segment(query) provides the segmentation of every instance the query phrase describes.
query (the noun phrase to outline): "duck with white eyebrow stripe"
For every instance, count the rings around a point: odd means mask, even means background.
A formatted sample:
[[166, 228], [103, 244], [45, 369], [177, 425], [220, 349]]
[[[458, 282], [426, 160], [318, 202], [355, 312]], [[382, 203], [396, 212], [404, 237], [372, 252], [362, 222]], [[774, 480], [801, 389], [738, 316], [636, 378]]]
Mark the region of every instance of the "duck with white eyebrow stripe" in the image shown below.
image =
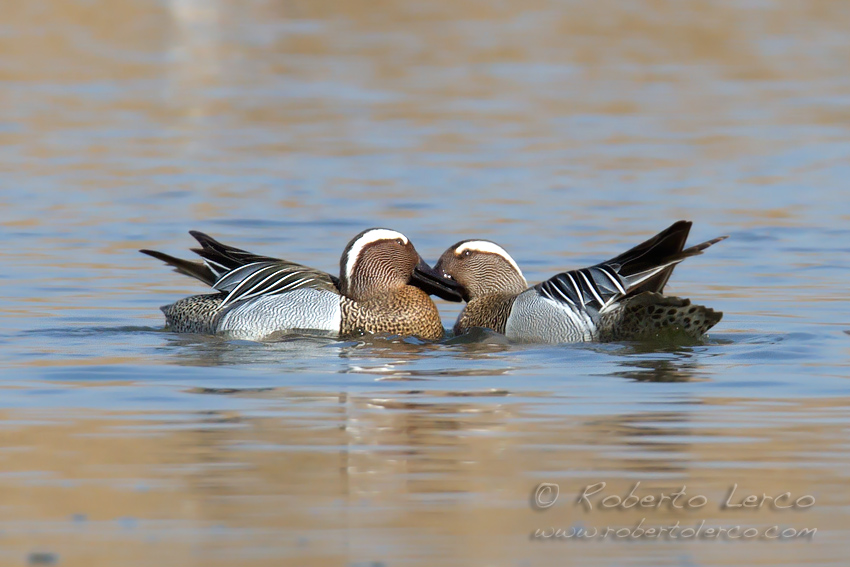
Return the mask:
[[691, 303], [686, 299], [662, 295], [663, 289], [675, 266], [686, 258], [697, 254], [727, 237], [719, 237], [686, 249], [684, 247], [692, 222], [680, 221], [649, 240], [610, 260], [590, 267], [562, 273], [530, 288], [518, 265], [501, 246], [487, 240], [468, 240], [457, 243], [444, 252], [434, 269], [457, 282], [466, 305], [453, 328], [456, 335], [475, 327], [485, 327], [506, 335], [509, 339], [524, 342], [560, 343], [564, 342], [629, 340], [650, 338], [663, 330], [679, 330], [697, 339], [721, 319], [722, 313]]
[[428, 294], [433, 294], [451, 301], [461, 301], [457, 283], [443, 277], [425, 263], [405, 235], [389, 229], [373, 228], [362, 232], [349, 242], [341, 257], [339, 277], [288, 261], [258, 255], [225, 245], [202, 233], [191, 231], [202, 247], [193, 250], [203, 258], [203, 262], [184, 260], [146, 249], [142, 252], [164, 261], [179, 272], [196, 278], [216, 289], [219, 293], [187, 297], [163, 308], [169, 328], [178, 332], [221, 333], [233, 338], [258, 340], [277, 333], [303, 330], [322, 331], [333, 335], [348, 336], [366, 333], [381, 333], [414, 336], [430, 340], [442, 338], [444, 331], [437, 309]]

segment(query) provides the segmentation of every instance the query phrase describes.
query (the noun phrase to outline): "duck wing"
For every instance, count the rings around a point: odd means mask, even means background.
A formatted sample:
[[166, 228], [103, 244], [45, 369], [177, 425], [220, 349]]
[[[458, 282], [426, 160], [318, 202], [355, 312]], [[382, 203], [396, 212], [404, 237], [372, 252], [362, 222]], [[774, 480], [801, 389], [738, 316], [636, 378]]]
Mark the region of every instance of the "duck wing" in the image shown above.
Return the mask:
[[594, 266], [561, 273], [533, 287], [540, 295], [578, 310], [601, 312], [625, 297], [633, 296], [646, 291], [661, 293], [676, 265], [689, 257], [700, 254], [710, 246], [728, 237], [722, 236], [685, 249], [684, 245], [692, 224], [690, 221], [678, 221], [654, 237], [611, 259]]
[[221, 307], [226, 307], [242, 301], [262, 296], [279, 295], [293, 290], [307, 287], [339, 293], [339, 279], [325, 272], [285, 260], [256, 254], [224, 244], [199, 231], [189, 232], [202, 246], [191, 250], [203, 258], [202, 262], [181, 259], [160, 252], [149, 250], [140, 250], [141, 252], [161, 260], [175, 268], [178, 272], [195, 278], [220, 291], [227, 293]]

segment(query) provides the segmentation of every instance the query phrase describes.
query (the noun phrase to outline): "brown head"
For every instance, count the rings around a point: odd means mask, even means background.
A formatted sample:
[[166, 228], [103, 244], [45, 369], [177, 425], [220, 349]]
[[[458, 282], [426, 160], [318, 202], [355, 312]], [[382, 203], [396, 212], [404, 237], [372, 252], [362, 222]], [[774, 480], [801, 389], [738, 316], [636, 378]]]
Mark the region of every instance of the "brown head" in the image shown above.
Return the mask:
[[340, 292], [354, 301], [363, 301], [398, 290], [408, 285], [416, 286], [426, 292], [450, 301], [461, 301], [457, 283], [444, 277], [424, 262], [407, 237], [396, 231], [380, 228], [372, 228], [362, 232], [352, 239], [346, 247], [340, 259]]
[[477, 297], [492, 294], [507, 294], [516, 295], [526, 290], [528, 285], [518, 265], [504, 249], [495, 243], [484, 240], [466, 240], [457, 243], [445, 251], [435, 266], [435, 270], [441, 273], [444, 277], [452, 279], [460, 285], [460, 290], [464, 300], [468, 302]]

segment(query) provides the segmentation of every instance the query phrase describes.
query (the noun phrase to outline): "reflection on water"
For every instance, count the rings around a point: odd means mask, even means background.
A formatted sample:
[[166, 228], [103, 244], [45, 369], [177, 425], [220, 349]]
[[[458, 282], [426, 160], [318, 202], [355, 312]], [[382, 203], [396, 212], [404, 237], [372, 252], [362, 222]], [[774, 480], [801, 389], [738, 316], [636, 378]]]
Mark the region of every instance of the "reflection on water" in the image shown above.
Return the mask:
[[[529, 537], [537, 528], [581, 526], [634, 526], [647, 516], [653, 525], [684, 524], [817, 527], [816, 547], [791, 542], [739, 544], [732, 557], [718, 542], [702, 541], [677, 552], [705, 555], [722, 564], [789, 563], [815, 551], [828, 562], [837, 560], [843, 546], [831, 539], [846, 521], [846, 455], [825, 457], [840, 442], [847, 419], [837, 419], [850, 399], [785, 403], [717, 398], [630, 405], [579, 416], [531, 409], [551, 393], [474, 392], [457, 398], [438, 391], [376, 392], [367, 395], [278, 388], [191, 389], [197, 403], [214, 396], [218, 410], [183, 410], [178, 413], [92, 411], [57, 419], [37, 412], [6, 410], [3, 416], [4, 473], [0, 478], [9, 515], [3, 520], [4, 550], [21, 553], [38, 546], [45, 536], [70, 564], [82, 564], [96, 546], [100, 563], [138, 556], [176, 565], [195, 560], [210, 564], [274, 564], [282, 557], [292, 561], [368, 562], [399, 553], [427, 557], [438, 554], [508, 563], [530, 556], [584, 566], [587, 552], [601, 561], [630, 552], [616, 544], [594, 546], [578, 555], [569, 542], [544, 544]], [[601, 496], [627, 496], [637, 482], [641, 496], [687, 490], [688, 498], [702, 494], [709, 502], [700, 508], [601, 509]], [[721, 508], [734, 484], [739, 485], [733, 504], [749, 495], [813, 494], [817, 505], [795, 513], [766, 506], [750, 510]], [[542, 481], [560, 484], [561, 497], [551, 509], [535, 510], [527, 504], [530, 492]], [[593, 510], [577, 507], [573, 501], [589, 486], [606, 482]], [[393, 532], [393, 548], [377, 554], [368, 541]], [[658, 562], [664, 556], [663, 543], [641, 550]], [[776, 421], [794, 417], [794, 427], [776, 428]]]
[[628, 368], [612, 375], [639, 381], [660, 382], [686, 382], [694, 379], [698, 372], [698, 363], [694, 361], [673, 361], [661, 359], [653, 359], [649, 360], [639, 360], [623, 364]]
[[[576, 2], [300, 2], [36, 0], [6, 4], [0, 30], [0, 167], [5, 173], [0, 198], [0, 390], [0, 565], [140, 565], [844, 565], [850, 516], [848, 484], [848, 227], [850, 5], [840, 2]], [[614, 256], [681, 218], [695, 220], [692, 242], [730, 233], [730, 239], [677, 268], [668, 289], [726, 313], [707, 340], [593, 345], [513, 345], [486, 330], [432, 344], [412, 339], [292, 337], [261, 343], [165, 333], [159, 306], [204, 289], [138, 254], [138, 248], [180, 251], [194, 228], [238, 246], [336, 272], [344, 243], [369, 225], [403, 229], [431, 262], [451, 243], [473, 237], [494, 239], [511, 252], [531, 282]], [[670, 524], [818, 530], [812, 539], [752, 540], [540, 541], [536, 529], [634, 527], [645, 517], [644, 527]], [[598, 497], [671, 494], [683, 488], [706, 499], [704, 508], [604, 508]], [[721, 507], [737, 484], [735, 496], [812, 496], [810, 509]], [[539, 483], [558, 483], [558, 501], [543, 510], [533, 499]], [[585, 488], [604, 482], [591, 511], [575, 503]], [[449, 328], [461, 306], [439, 301]]]

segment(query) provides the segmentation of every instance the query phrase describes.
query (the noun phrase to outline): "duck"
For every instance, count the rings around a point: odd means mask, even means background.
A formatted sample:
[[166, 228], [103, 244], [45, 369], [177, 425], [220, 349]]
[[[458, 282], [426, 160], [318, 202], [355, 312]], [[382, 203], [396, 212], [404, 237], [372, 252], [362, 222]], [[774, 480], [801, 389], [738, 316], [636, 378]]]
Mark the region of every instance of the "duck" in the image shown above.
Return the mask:
[[453, 328], [454, 335], [460, 335], [475, 327], [484, 327], [504, 335], [511, 341], [531, 343], [568, 343], [594, 341], [601, 342], [650, 339], [666, 331], [681, 332], [693, 338], [699, 338], [720, 321], [723, 314], [710, 308], [693, 304], [688, 299], [664, 295], [663, 290], [675, 267], [687, 258], [701, 254], [706, 249], [728, 237], [722, 236], [685, 249], [692, 222], [681, 220], [642, 243], [611, 259], [589, 267], [563, 272], [533, 286], [529, 286], [519, 266], [503, 247], [489, 240], [463, 240], [450, 247], [443, 253], [434, 267], [444, 277], [458, 283], [465, 305]]
[[162, 307], [168, 329], [182, 333], [220, 334], [234, 339], [261, 340], [283, 334], [311, 331], [338, 337], [348, 337], [366, 334], [388, 334], [417, 337], [426, 340], [440, 340], [445, 332], [438, 310], [430, 295], [435, 295], [449, 301], [461, 301], [457, 282], [445, 278], [424, 262], [407, 236], [394, 230], [383, 228], [370, 228], [356, 235], [346, 246], [341, 256], [339, 277], [294, 262], [256, 254], [224, 244], [201, 232], [189, 231], [201, 247], [192, 249], [202, 260], [185, 260], [157, 251], [145, 249], [139, 251], [164, 262], [179, 272], [209, 285], [216, 293], [190, 296]]

